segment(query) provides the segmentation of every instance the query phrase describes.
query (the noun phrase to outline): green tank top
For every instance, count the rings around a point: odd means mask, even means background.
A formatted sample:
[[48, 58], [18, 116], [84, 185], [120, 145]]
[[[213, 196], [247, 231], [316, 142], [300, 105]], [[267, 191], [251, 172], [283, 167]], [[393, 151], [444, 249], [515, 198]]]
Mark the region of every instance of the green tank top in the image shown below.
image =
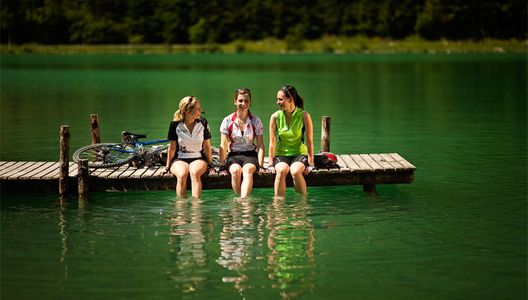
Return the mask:
[[285, 115], [282, 110], [276, 111], [276, 125], [278, 142], [275, 151], [275, 156], [291, 156], [306, 155], [308, 154], [307, 147], [304, 143], [304, 133], [303, 110], [299, 108], [296, 108], [293, 113], [289, 127], [286, 121]]

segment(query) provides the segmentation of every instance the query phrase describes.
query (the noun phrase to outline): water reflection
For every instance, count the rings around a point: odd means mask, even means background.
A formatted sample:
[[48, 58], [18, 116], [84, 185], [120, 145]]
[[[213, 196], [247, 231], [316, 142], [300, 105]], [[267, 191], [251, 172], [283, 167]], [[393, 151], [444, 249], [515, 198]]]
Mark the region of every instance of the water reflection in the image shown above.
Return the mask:
[[176, 269], [168, 272], [169, 277], [176, 282], [176, 286], [184, 293], [194, 292], [204, 285], [208, 271], [207, 266], [207, 256], [204, 248], [205, 238], [202, 228], [204, 222], [201, 208], [202, 204], [202, 200], [194, 197], [189, 198], [180, 198], [176, 200], [175, 206], [175, 210], [170, 218], [170, 243], [174, 246], [171, 250], [172, 255], [176, 265]]
[[267, 223], [266, 227], [269, 231], [267, 241], [267, 245], [269, 249], [267, 270], [269, 279], [272, 281], [272, 287], [279, 290], [281, 298], [286, 299], [294, 298], [308, 292], [313, 292], [315, 281], [315, 267], [314, 244], [315, 240], [314, 233], [314, 229], [310, 217], [310, 207], [304, 197], [299, 200], [293, 200], [290, 204], [288, 199], [280, 197], [275, 197], [267, 209]]
[[61, 286], [63, 285], [63, 281], [68, 278], [68, 264], [66, 260], [68, 253], [68, 240], [69, 234], [66, 227], [67, 223], [65, 214], [68, 207], [68, 203], [60, 201], [58, 204], [58, 230], [60, 237], [61, 243], [60, 262], [63, 266], [63, 276], [60, 282]]
[[217, 260], [217, 263], [228, 270], [235, 272], [235, 274], [222, 277], [222, 281], [226, 283], [233, 283], [235, 288], [242, 294], [246, 289], [251, 287], [248, 283], [249, 277], [246, 267], [252, 259], [253, 253], [253, 248], [256, 240], [255, 233], [255, 228], [254, 205], [248, 197], [243, 198], [236, 198], [230, 202], [226, 209], [223, 210], [219, 213], [222, 221], [222, 228], [220, 232], [220, 256]]

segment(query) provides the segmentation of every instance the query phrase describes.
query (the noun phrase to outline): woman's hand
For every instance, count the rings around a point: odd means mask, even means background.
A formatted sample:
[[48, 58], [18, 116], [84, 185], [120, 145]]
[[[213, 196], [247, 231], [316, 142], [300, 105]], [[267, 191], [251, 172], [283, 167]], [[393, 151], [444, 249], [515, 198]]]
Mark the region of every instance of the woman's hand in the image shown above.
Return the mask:
[[275, 166], [268, 166], [266, 170], [267, 170], [268, 173], [275, 174], [276, 172], [275, 168], [273, 167]]
[[228, 173], [226, 167], [223, 165], [219, 167], [218, 171], [219, 175], [224, 176], [228, 175]]
[[315, 168], [314, 165], [309, 165], [304, 169], [303, 174], [306, 175], [308, 174]]

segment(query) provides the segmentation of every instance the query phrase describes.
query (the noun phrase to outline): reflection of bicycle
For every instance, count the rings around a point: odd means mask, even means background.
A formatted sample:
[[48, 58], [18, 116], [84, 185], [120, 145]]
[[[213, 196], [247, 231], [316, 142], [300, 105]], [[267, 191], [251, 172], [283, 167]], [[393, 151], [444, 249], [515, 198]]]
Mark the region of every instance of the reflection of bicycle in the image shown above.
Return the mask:
[[95, 168], [106, 168], [117, 167], [128, 163], [135, 166], [142, 166], [146, 165], [147, 167], [158, 164], [163, 164], [164, 151], [168, 148], [168, 140], [163, 139], [148, 141], [138, 141], [142, 138], [146, 138], [146, 135], [138, 134], [122, 131], [122, 143], [100, 143], [82, 147], [73, 153], [73, 159], [76, 163], [85, 158], [88, 162], [88, 167]]

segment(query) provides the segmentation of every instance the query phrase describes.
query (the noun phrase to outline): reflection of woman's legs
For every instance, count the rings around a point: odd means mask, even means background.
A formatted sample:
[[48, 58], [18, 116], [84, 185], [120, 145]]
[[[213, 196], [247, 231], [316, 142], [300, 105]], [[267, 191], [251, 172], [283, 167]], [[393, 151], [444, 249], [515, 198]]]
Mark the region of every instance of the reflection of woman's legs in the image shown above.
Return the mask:
[[189, 173], [189, 164], [183, 161], [175, 161], [171, 166], [170, 170], [172, 174], [174, 174], [177, 178], [176, 193], [178, 197], [185, 197], [187, 196], [186, 189], [187, 177]]
[[303, 163], [299, 162], [295, 162], [291, 164], [290, 170], [293, 180], [296, 192], [306, 195], [307, 191], [306, 182], [303, 175], [303, 171], [305, 170], [305, 166]]
[[252, 190], [253, 184], [253, 175], [257, 169], [255, 165], [250, 163], [248, 163], [243, 166], [243, 177], [241, 191], [241, 197], [245, 197], [249, 196]]
[[276, 175], [274, 184], [275, 196], [283, 196], [285, 195], [286, 187], [286, 178], [289, 171], [289, 167], [287, 163], [283, 162], [278, 162], [275, 166]]
[[241, 183], [242, 169], [240, 165], [234, 163], [229, 167], [229, 171], [231, 175], [231, 183], [234, 193], [238, 195], [241, 191], [240, 192]]
[[202, 197], [201, 196], [202, 186], [201, 176], [206, 172], [207, 168], [207, 163], [203, 160], [201, 158], [190, 163], [189, 168], [189, 172], [191, 180], [192, 188], [192, 196], [198, 198]]

